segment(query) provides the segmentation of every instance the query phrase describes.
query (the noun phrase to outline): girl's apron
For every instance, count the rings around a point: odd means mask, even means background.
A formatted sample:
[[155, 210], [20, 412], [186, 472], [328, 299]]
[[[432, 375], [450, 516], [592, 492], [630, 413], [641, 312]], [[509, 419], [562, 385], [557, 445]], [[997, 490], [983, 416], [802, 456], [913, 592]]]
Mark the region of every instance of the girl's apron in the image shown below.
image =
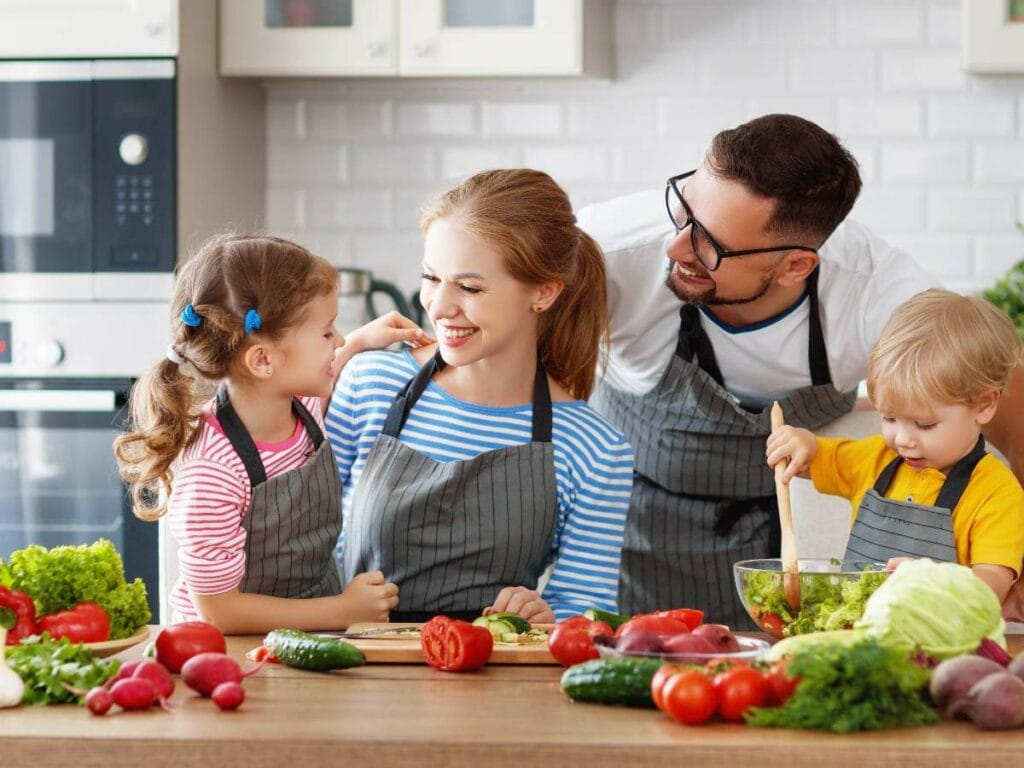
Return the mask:
[[892, 556], [904, 556], [952, 562], [957, 561], [952, 519], [952, 513], [968, 484], [973, 470], [985, 455], [984, 438], [980, 437], [977, 444], [967, 455], [960, 459], [947, 476], [934, 505], [915, 504], [911, 498], [904, 501], [884, 497], [903, 459], [897, 456], [883, 469], [872, 488], [867, 491], [859, 507], [846, 550], [845, 559], [885, 563]]
[[[631, 613], [690, 606], [704, 610], [709, 620], [740, 628], [754, 628], [739, 600], [734, 584], [733, 563], [742, 559], [772, 557], [779, 555], [779, 526], [773, 472], [765, 461], [765, 442], [771, 431], [769, 410], [749, 412], [724, 387], [711, 343], [701, 325], [698, 307], [685, 303], [680, 310], [681, 323], [676, 352], [656, 388], [643, 395], [628, 394], [601, 383], [591, 404], [626, 434], [636, 451], [636, 474], [622, 557], [619, 598], [620, 612]], [[808, 280], [810, 329], [808, 355], [812, 385], [796, 390], [780, 402], [788, 424], [814, 430], [851, 410], [857, 392], [840, 393], [832, 386], [819, 311], [816, 270]]]
[[507, 586], [522, 585], [533, 588], [551, 557], [558, 513], [552, 437], [552, 407], [545, 370], [538, 359], [534, 392], [531, 443], [486, 452], [466, 461], [439, 462], [404, 445], [398, 437], [411, 411], [434, 375], [446, 366], [438, 351], [395, 397], [382, 431], [371, 450], [354, 493], [343, 553], [345, 583], [361, 571], [378, 570], [399, 586], [400, 611], [391, 612], [391, 621], [421, 621], [439, 613], [458, 618], [473, 619]]
[[290, 598], [309, 598], [336, 595], [341, 592], [340, 575], [333, 554], [342, 523], [340, 478], [330, 445], [313, 417], [298, 399], [293, 399], [292, 409], [303, 424], [314, 446], [311, 458], [301, 466], [268, 479], [258, 449], [230, 403], [225, 388], [218, 390], [217, 417], [228, 439], [245, 466], [251, 483], [251, 503], [242, 520], [242, 526], [246, 531], [246, 571], [239, 588], [243, 592]]

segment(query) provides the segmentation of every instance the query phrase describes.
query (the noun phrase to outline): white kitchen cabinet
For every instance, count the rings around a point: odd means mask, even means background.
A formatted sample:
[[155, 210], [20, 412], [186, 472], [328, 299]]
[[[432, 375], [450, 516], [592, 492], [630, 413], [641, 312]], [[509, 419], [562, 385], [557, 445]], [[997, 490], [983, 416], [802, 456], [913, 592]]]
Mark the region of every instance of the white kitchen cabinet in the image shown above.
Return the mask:
[[152, 57], [175, 56], [178, 52], [178, 0], [40, 0], [0, 0], [0, 58], [17, 59], [52, 58]]
[[223, 75], [258, 76], [391, 76], [414, 77], [455, 76], [610, 76], [610, 0], [220, 0], [220, 70]]

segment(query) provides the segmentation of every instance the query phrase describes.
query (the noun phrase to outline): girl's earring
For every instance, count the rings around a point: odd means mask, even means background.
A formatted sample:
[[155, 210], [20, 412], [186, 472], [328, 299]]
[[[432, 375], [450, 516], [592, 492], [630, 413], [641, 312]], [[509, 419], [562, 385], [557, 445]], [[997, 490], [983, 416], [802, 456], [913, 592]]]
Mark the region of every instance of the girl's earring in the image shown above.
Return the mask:
[[534, 305], [532, 310], [538, 313], [542, 312], [543, 307], [540, 305]]

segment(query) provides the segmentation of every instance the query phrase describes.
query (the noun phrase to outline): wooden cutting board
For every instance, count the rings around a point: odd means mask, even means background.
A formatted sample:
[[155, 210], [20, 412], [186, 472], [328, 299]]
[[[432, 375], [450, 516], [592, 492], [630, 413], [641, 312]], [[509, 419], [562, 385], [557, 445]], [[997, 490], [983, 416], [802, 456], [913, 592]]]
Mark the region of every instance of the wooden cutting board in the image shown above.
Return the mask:
[[[386, 635], [361, 638], [342, 638], [347, 642], [360, 649], [366, 657], [368, 663], [424, 663], [419, 638], [399, 635], [391, 636]], [[496, 642], [488, 664], [557, 665], [545, 643], [526, 645], [501, 643]], [[348, 632], [356, 632], [385, 627], [419, 627], [423, 624], [354, 623], [349, 627]], [[551, 629], [554, 625], [533, 625], [539, 629]]]

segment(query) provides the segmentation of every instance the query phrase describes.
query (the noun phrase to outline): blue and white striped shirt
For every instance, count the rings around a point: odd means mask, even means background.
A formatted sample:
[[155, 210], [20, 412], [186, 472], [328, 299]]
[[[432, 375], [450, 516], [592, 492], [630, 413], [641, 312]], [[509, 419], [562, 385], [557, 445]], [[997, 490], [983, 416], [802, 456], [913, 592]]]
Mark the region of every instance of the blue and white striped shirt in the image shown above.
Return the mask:
[[[633, 453], [626, 437], [582, 401], [553, 402], [552, 434], [557, 492], [558, 517], [552, 547], [554, 568], [543, 594], [559, 620], [592, 607], [615, 611], [624, 527], [632, 489]], [[344, 485], [343, 507], [346, 524], [352, 514], [351, 500], [369, 452], [380, 433], [394, 397], [420, 367], [408, 350], [400, 353], [372, 352], [356, 355], [347, 364], [333, 394], [326, 420], [326, 432], [334, 451]], [[401, 442], [439, 462], [469, 460], [484, 452], [527, 443], [531, 440], [532, 404], [510, 407], [488, 407], [457, 400], [432, 381], [412, 410], [400, 436]], [[335, 553], [340, 564], [344, 540], [344, 530]]]

